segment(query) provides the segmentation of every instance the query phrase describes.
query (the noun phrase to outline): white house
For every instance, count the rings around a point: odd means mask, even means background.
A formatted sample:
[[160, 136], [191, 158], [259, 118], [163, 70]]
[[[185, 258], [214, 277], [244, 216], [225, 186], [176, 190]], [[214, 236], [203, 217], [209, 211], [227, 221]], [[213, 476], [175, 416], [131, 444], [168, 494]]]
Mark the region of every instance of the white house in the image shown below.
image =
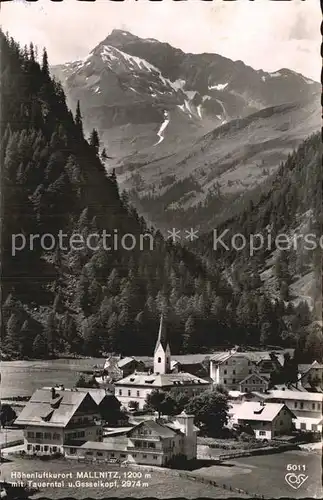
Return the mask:
[[232, 416], [234, 421], [241, 425], [247, 425], [252, 428], [257, 439], [265, 439], [269, 440], [280, 435], [286, 435], [291, 433], [293, 429], [293, 421], [294, 415], [285, 404], [273, 403], [244, 402], [244, 403], [234, 405], [233, 415]]
[[154, 373], [140, 372], [135, 372], [115, 383], [115, 395], [124, 407], [128, 407], [130, 402], [138, 402], [139, 409], [143, 409], [148, 394], [155, 390], [171, 391], [174, 394], [183, 393], [192, 396], [198, 394], [202, 391], [211, 387], [211, 382], [189, 373], [185, 372], [171, 373], [171, 353], [169, 344], [166, 333], [166, 328], [162, 316], [160, 324], [159, 331], [154, 353]]
[[271, 390], [266, 396], [266, 401], [284, 403], [295, 415], [295, 428], [302, 430], [318, 431], [322, 432], [322, 409], [323, 397], [322, 393], [317, 393], [287, 390]]
[[266, 377], [257, 373], [253, 373], [249, 375], [240, 383], [239, 388], [241, 392], [250, 392], [254, 391], [259, 392], [264, 392], [268, 390], [269, 384], [269, 379]]
[[210, 359], [210, 376], [215, 385], [223, 385], [229, 390], [239, 390], [240, 384], [246, 380], [248, 376], [256, 373], [263, 377], [268, 379], [273, 370], [282, 366], [283, 360], [283, 356], [274, 352], [260, 351], [240, 352], [236, 348], [229, 351], [215, 353]]
[[100, 412], [97, 405], [91, 396], [87, 392], [75, 390], [67, 391], [63, 389], [59, 390], [53, 387], [40, 389], [34, 393], [15, 421], [15, 423], [23, 428], [24, 432], [24, 438], [25, 450], [27, 454], [50, 455], [57, 453], [64, 454], [64, 445], [68, 443], [92, 441], [98, 441], [102, 439], [102, 428], [100, 424]]
[[183, 412], [172, 420], [166, 419], [155, 419], [145, 420], [130, 429], [125, 429], [124, 431], [116, 430], [115, 434], [105, 438], [102, 443], [92, 442], [83, 443], [81, 446], [65, 446], [65, 456], [78, 459], [85, 458], [89, 458], [108, 461], [114, 459], [140, 464], [163, 466], [173, 458], [180, 455], [185, 456], [188, 460], [196, 458], [197, 442], [196, 436], [197, 430], [193, 423], [194, 415], [188, 415]]

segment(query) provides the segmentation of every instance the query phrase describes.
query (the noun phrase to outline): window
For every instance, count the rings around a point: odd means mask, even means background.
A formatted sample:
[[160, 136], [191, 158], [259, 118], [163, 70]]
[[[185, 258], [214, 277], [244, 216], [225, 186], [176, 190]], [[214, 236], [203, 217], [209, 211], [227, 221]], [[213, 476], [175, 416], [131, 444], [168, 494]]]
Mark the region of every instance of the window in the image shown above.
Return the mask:
[[312, 409], [315, 410], [315, 403], [312, 403]]
[[237, 371], [233, 370], [233, 374], [236, 374], [236, 372]]
[[54, 447], [52, 448], [54, 453], [57, 452], [57, 447], [56, 446], [52, 446]]
[[131, 396], [131, 390], [128, 390], [128, 396]]
[[227, 374], [227, 370], [225, 368], [224, 373], [225, 374]]
[[111, 453], [111, 457], [114, 457], [116, 455], [113, 453]]
[[101, 452], [97, 452], [97, 456], [102, 457], [103, 455], [103, 453]]
[[300, 429], [302, 430], [306, 430], [306, 423], [303, 423], [303, 421], [300, 425]]
[[146, 456], [144, 453], [143, 458], [147, 458], [147, 454]]
[[134, 453], [131, 455], [135, 458], [138, 456], [136, 455], [138, 454]]
[[44, 451], [47, 452], [49, 447], [47, 445], [45, 446], [44, 447]]
[[252, 365], [251, 364], [250, 360], [249, 362], [248, 360], [248, 366]]
[[249, 373], [250, 374], [252, 374], [252, 370], [250, 368]]
[[234, 377], [232, 380], [232, 383], [235, 383], [236, 379]]
[[89, 451], [84, 454], [88, 456], [93, 456], [93, 452]]
[[76, 452], [76, 448], [70, 448], [70, 454], [75, 454]]
[[161, 363], [161, 357], [158, 357], [158, 358], [157, 362], [160, 363]]
[[39, 432], [36, 432], [36, 438], [38, 439], [42, 439], [43, 437], [43, 433]]
[[77, 432], [76, 435], [77, 438], [81, 437], [85, 437], [85, 432], [83, 431], [79, 431], [81, 432]]
[[227, 384], [227, 380], [225, 378], [223, 382], [225, 383], [223, 384]]
[[40, 451], [40, 446], [38, 445], [36, 445], [35, 448], [36, 451]]
[[280, 426], [284, 425], [283, 424], [283, 420], [280, 420]]
[[123, 390], [119, 389], [119, 396], [122, 396], [122, 391]]
[[122, 458], [126, 458], [126, 455], [124, 454], [120, 454], [121, 459]]
[[300, 409], [303, 409], [304, 408], [304, 404], [302, 401], [300, 404]]
[[138, 389], [136, 395], [137, 393], [137, 397], [140, 397], [140, 392]]
[[228, 365], [228, 362], [226, 360], [225, 365]]
[[311, 430], [313, 431], [317, 431], [317, 424], [312, 424]]
[[30, 438], [34, 438], [34, 432], [27, 432], [27, 437]]
[[153, 459], [156, 460], [157, 460], [158, 457], [155, 455], [153, 455]]
[[53, 436], [53, 440], [59, 440], [60, 439], [60, 435], [58, 433], [54, 433]]
[[259, 431], [259, 435], [261, 436], [265, 436], [266, 434], [266, 432], [264, 431]]
[[32, 445], [28, 444], [27, 446], [27, 450], [31, 450], [32, 449]]
[[156, 448], [155, 443], [148, 443], [148, 448], [155, 448], [155, 446]]
[[44, 434], [44, 438], [47, 439], [51, 439], [51, 433], [45, 432]]
[[298, 405], [296, 401], [294, 403], [294, 408], [297, 408]]

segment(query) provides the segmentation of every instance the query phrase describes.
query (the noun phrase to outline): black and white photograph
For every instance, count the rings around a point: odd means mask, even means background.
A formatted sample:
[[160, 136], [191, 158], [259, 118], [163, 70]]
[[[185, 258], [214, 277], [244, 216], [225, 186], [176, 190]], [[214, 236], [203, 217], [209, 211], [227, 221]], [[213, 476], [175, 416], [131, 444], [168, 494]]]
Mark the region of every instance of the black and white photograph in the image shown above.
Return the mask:
[[0, 383], [0, 498], [6, 500], [140, 498], [166, 499], [323, 498], [322, 472], [323, 337], [322, 330], [322, 205], [321, 10], [318, 0], [236, 0], [100, 0], [92, 1], [0, 0], [0, 210], [1, 300]]

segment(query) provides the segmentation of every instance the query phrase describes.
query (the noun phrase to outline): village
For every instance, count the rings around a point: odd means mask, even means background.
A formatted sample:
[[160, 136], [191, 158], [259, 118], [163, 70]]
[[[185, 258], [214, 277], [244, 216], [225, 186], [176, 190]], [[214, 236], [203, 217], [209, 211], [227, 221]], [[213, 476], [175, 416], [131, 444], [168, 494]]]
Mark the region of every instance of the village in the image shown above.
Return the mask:
[[210, 355], [208, 363], [199, 362], [185, 365], [172, 358], [166, 327], [161, 316], [152, 366], [147, 366], [144, 362], [133, 357], [109, 356], [102, 370], [96, 369], [88, 380], [83, 373], [76, 387], [66, 387], [62, 385], [42, 386], [42, 381], [29, 400], [21, 404], [20, 412], [15, 413], [6, 402], [2, 405], [1, 422], [6, 438], [1, 444], [3, 461], [10, 459], [67, 460], [79, 463], [114, 464], [125, 466], [144, 466], [194, 470], [200, 460], [211, 460], [215, 465], [234, 457], [296, 449], [299, 444], [311, 443], [316, 447], [321, 446], [322, 414], [323, 365], [316, 362], [306, 365], [298, 365], [297, 382], [272, 385], [272, 372], [282, 370], [289, 357], [278, 351], [243, 351], [238, 347]]

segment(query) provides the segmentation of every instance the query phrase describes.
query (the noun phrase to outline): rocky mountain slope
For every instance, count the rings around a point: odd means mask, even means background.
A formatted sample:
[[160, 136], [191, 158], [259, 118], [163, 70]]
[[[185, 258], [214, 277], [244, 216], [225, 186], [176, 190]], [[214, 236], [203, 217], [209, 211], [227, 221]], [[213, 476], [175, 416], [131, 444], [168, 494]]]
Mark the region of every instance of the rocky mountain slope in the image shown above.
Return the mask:
[[[52, 67], [52, 73], [61, 80], [72, 108], [80, 99], [84, 119], [85, 131], [97, 127], [102, 142], [112, 157], [107, 167], [117, 167], [118, 179], [123, 187], [134, 190], [132, 199], [142, 213], [161, 228], [178, 223], [187, 224], [187, 210], [200, 204], [207, 208], [211, 197], [213, 206], [216, 197], [222, 196], [219, 206], [223, 207], [240, 193], [255, 187], [271, 174], [293, 149], [306, 137], [319, 129], [320, 120], [319, 105], [320, 84], [285, 68], [272, 73], [254, 70], [240, 61], [233, 61], [216, 54], [189, 54], [153, 39], [142, 39], [125, 31], [115, 30], [83, 60]], [[203, 228], [201, 218], [195, 222]]]

